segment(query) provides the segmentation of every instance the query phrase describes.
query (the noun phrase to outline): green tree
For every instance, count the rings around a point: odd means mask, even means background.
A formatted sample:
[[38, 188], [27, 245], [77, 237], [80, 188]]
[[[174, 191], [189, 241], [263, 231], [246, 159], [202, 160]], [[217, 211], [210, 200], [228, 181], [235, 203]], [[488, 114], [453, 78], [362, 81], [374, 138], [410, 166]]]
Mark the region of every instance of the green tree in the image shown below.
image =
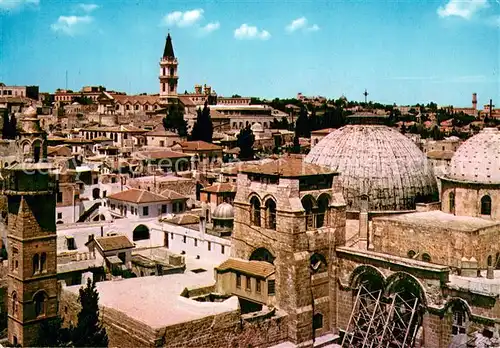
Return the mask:
[[2, 138], [5, 139], [11, 139], [11, 133], [12, 135], [9, 118], [8, 111], [9, 110], [5, 109], [3, 111], [2, 120], [3, 118], [2, 134]]
[[82, 307], [80, 312], [78, 315], [78, 325], [74, 328], [72, 336], [73, 338], [73, 343], [75, 347], [108, 347], [108, 337], [105, 329], [100, 322], [99, 317], [99, 307], [98, 305], [99, 295], [96, 289], [95, 282], [88, 279], [86, 287], [79, 288], [79, 301]]
[[71, 337], [72, 327], [68, 328], [62, 328], [62, 320], [58, 317], [42, 322], [40, 327], [39, 334], [36, 342], [33, 346], [40, 347], [72, 347]]
[[253, 146], [255, 141], [255, 137], [249, 123], [245, 128], [241, 129], [239, 134], [237, 136], [237, 145], [240, 149], [239, 159], [244, 160], [254, 160], [254, 151]]
[[311, 134], [311, 130], [310, 126], [309, 121], [307, 110], [305, 107], [302, 107], [299, 116], [296, 121], [295, 126], [295, 136], [298, 137], [304, 137], [309, 138]]
[[167, 115], [163, 119], [163, 125], [165, 130], [168, 130], [174, 132], [178, 132], [179, 136], [183, 137], [187, 136], [187, 123], [184, 118], [183, 107], [179, 104], [173, 104], [168, 110]]
[[12, 114], [10, 120], [9, 125], [10, 123], [10, 139], [15, 139], [17, 135], [17, 120], [14, 114]]
[[210, 110], [206, 101], [203, 110], [199, 109], [197, 111], [197, 118], [192, 130], [191, 136], [191, 140], [195, 141], [199, 140], [211, 143], [213, 138], [213, 126], [210, 114]]

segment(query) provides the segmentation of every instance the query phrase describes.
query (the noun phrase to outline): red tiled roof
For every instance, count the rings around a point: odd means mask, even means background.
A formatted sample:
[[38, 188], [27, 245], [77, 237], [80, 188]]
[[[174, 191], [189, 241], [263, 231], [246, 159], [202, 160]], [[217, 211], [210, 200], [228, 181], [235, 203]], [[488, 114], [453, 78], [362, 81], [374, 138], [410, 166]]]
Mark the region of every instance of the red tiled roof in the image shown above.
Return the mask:
[[181, 103], [185, 106], [192, 107], [196, 106], [196, 105], [191, 99], [189, 96], [180, 96], [179, 94], [178, 98]]
[[119, 235], [115, 236], [111, 236], [94, 238], [99, 247], [104, 251], [110, 251], [123, 249], [134, 248], [134, 244], [124, 235]]
[[140, 156], [151, 159], [163, 159], [167, 158], [171, 159], [180, 158], [187, 158], [191, 157], [187, 154], [180, 152], [173, 151], [167, 150], [158, 150], [154, 151], [142, 151], [134, 153], [138, 156]]
[[266, 278], [275, 273], [275, 267], [270, 263], [263, 261], [250, 261], [239, 259], [230, 258], [218, 266], [216, 270], [221, 272], [228, 271], [235, 271], [250, 275]]
[[208, 150], [221, 151], [222, 147], [203, 141], [185, 141], [178, 144], [182, 147], [183, 150], [192, 151], [204, 151]]
[[122, 104], [130, 103], [131, 104], [140, 104], [142, 105], [147, 104], [151, 104], [151, 105], [159, 103], [160, 99], [159, 95], [137, 95], [133, 96], [125, 95], [113, 95], [113, 98], [118, 102]]
[[203, 192], [217, 193], [224, 192], [236, 192], [237, 187], [233, 184], [229, 183], [216, 183], [211, 186], [202, 189]]
[[170, 200], [187, 200], [188, 198], [174, 191], [169, 189], [165, 189], [165, 190], [161, 192], [161, 195], [165, 197]]
[[126, 191], [124, 191], [108, 196], [109, 199], [122, 201], [139, 204], [144, 203], [165, 202], [171, 200], [166, 197], [149, 191], [137, 189], [132, 188]]
[[336, 172], [328, 168], [309, 163], [303, 162], [303, 158], [291, 157], [285, 157], [274, 161], [257, 166], [257, 165], [242, 169], [241, 172], [286, 177], [295, 177], [330, 174], [335, 174]]

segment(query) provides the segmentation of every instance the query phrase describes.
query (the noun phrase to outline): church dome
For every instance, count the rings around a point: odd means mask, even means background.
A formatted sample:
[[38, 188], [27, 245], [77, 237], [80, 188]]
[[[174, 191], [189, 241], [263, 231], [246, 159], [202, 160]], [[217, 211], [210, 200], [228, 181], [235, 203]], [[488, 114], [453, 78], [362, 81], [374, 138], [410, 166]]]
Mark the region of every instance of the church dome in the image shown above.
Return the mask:
[[377, 121], [375, 115], [358, 114], [351, 119], [363, 123], [345, 126], [332, 132], [315, 145], [305, 159], [306, 162], [328, 167], [340, 173], [339, 177], [334, 185], [343, 191], [348, 211], [359, 211], [367, 198], [367, 210], [372, 211], [398, 211], [415, 209], [415, 203], [432, 201], [437, 195], [437, 187], [435, 177], [426, 157], [412, 141], [395, 129], [379, 124], [365, 124], [372, 118], [371, 122], [381, 122], [382, 118]]
[[217, 206], [212, 215], [212, 219], [217, 220], [230, 220], [234, 219], [234, 209], [232, 205], [228, 203], [224, 202]]
[[476, 183], [493, 184], [500, 184], [500, 131], [496, 128], [484, 128], [483, 130], [463, 143], [457, 150], [451, 160], [448, 178], [455, 180]]
[[262, 125], [260, 123], [256, 123], [251, 126], [252, 133], [253, 132], [262, 132], [264, 131]]

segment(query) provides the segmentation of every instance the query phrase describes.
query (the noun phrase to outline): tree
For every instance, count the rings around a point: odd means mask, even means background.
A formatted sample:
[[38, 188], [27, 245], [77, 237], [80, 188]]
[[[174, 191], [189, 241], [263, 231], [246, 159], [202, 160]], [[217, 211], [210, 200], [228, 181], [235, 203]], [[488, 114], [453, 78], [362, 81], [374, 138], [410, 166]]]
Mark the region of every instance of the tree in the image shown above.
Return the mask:
[[195, 141], [199, 140], [211, 143], [213, 138], [213, 126], [212, 121], [210, 115], [210, 110], [206, 101], [203, 110], [197, 109], [197, 118], [192, 130], [191, 136], [191, 140]]
[[108, 337], [105, 329], [99, 321], [99, 307], [98, 305], [99, 295], [96, 289], [95, 282], [88, 279], [86, 288], [82, 287], [79, 291], [79, 301], [82, 307], [80, 312], [78, 315], [78, 323], [73, 332], [73, 343], [75, 347], [108, 347]]
[[15, 139], [17, 134], [17, 120], [14, 114], [12, 114], [10, 120], [10, 139]]
[[173, 131], [178, 133], [181, 138], [187, 136], [187, 123], [184, 117], [182, 106], [178, 104], [174, 104], [168, 109], [168, 113], [163, 119], [163, 125], [165, 130]]
[[321, 127], [320, 121], [318, 117], [316, 115], [316, 110], [317, 109], [313, 108], [311, 114], [309, 118], [309, 127], [310, 131], [314, 131], [320, 129]]
[[295, 128], [295, 136], [298, 137], [305, 137], [309, 138], [311, 134], [311, 131], [308, 116], [307, 111], [305, 107], [302, 107], [299, 116], [296, 121]]
[[239, 134], [237, 136], [237, 145], [240, 149], [239, 159], [243, 160], [252, 160], [254, 157], [254, 151], [253, 146], [255, 141], [255, 137], [249, 123], [245, 128], [241, 129]]
[[297, 154], [299, 154], [301, 149], [300, 146], [299, 137], [297, 136], [295, 136], [293, 140], [293, 146], [291, 152]]
[[6, 108], [3, 112], [2, 118], [3, 118], [2, 137], [4, 139], [11, 139], [11, 130], [9, 118], [8, 111]]
[[73, 346], [71, 342], [71, 337], [72, 327], [68, 328], [62, 328], [62, 320], [58, 317], [56, 317], [43, 322], [42, 323], [39, 330], [39, 334], [36, 342], [33, 346], [40, 347], [69, 347]]

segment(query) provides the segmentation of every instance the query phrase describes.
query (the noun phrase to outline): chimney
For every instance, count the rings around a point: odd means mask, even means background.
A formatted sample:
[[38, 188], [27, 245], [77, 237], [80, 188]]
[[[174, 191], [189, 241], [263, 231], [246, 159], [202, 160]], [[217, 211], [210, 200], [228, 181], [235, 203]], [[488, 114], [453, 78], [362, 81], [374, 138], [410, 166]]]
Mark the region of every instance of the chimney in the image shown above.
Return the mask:
[[478, 276], [478, 264], [477, 260], [473, 257], [469, 259], [468, 259], [464, 257], [461, 260], [461, 276], [468, 277], [472, 277], [474, 278]]

